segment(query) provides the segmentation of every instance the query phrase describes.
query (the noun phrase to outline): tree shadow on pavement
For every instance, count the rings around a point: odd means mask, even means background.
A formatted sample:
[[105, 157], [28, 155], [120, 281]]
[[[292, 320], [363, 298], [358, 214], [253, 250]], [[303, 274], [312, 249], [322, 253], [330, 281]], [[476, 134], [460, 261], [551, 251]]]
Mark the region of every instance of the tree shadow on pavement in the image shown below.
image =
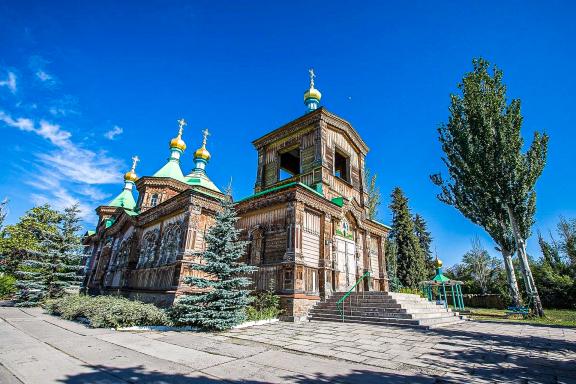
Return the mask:
[[[253, 384], [259, 384], [272, 382], [268, 380], [247, 379], [223, 379], [207, 375], [197, 371], [186, 374], [176, 374], [148, 371], [142, 366], [122, 368], [109, 367], [100, 365], [86, 365], [95, 371], [68, 376], [58, 382], [69, 384], [106, 384], [129, 383], [164, 384], [180, 384], [184, 383], [197, 384], [232, 383]], [[440, 383], [436, 378], [414, 374], [397, 374], [393, 372], [382, 372], [367, 370], [355, 370], [349, 373], [333, 375], [327, 373], [280, 375], [273, 382], [282, 383], [339, 383], [362, 384], [402, 384], [409, 383], [417, 384]]]

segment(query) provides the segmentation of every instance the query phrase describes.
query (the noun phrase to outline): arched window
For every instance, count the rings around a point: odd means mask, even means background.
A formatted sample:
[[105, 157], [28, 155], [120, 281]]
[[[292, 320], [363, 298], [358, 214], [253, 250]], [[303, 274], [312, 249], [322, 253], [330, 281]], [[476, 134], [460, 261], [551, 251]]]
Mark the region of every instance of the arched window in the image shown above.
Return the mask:
[[155, 207], [158, 203], [158, 194], [154, 194], [151, 196], [150, 203], [151, 207]]
[[160, 257], [158, 261], [158, 265], [169, 264], [175, 262], [179, 251], [182, 233], [180, 223], [175, 223], [169, 226], [168, 226], [162, 238], [162, 242], [160, 254]]
[[157, 237], [157, 230], [154, 230], [145, 234], [143, 238], [140, 250], [140, 255], [137, 268], [144, 268], [148, 267], [152, 265], [154, 261]]
[[124, 267], [128, 262], [128, 260], [132, 243], [132, 236], [122, 242], [112, 262], [111, 269], [115, 270]]

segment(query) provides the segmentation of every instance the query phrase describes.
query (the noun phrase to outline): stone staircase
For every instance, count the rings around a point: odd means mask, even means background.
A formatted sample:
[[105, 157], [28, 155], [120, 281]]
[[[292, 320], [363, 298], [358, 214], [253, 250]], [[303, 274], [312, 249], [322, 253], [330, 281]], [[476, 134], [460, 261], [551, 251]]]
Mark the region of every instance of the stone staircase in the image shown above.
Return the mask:
[[[458, 323], [464, 321], [465, 317], [443, 306], [427, 300], [417, 295], [391, 292], [354, 292], [344, 301], [344, 322], [370, 324], [407, 326], [431, 328]], [[336, 305], [337, 301], [344, 296], [346, 292], [337, 292], [324, 302], [320, 302], [309, 311], [309, 321], [335, 321], [342, 322], [342, 317]]]

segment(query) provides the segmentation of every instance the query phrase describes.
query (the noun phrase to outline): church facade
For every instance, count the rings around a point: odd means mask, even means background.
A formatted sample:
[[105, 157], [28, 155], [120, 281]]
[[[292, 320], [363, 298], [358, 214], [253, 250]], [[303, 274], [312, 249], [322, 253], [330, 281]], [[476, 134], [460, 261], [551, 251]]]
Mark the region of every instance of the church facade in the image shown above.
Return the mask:
[[[305, 320], [310, 307], [334, 293], [349, 290], [364, 273], [371, 272], [355, 289], [388, 291], [384, 249], [384, 244], [389, 227], [368, 218], [366, 188], [364, 184], [365, 160], [368, 148], [357, 132], [349, 123], [319, 106], [321, 95], [315, 86], [312, 72], [310, 86], [305, 94], [306, 114], [254, 141], [253, 145], [258, 153], [254, 194], [235, 202], [242, 239], [250, 241], [244, 257], [245, 263], [259, 267], [252, 277], [254, 290], [274, 290], [281, 298], [284, 320]], [[152, 176], [136, 177], [135, 170], [138, 159], [134, 158], [132, 169], [125, 176], [125, 186], [121, 193], [108, 204], [97, 208], [99, 220], [96, 230], [84, 238], [88, 257], [85, 289], [91, 294], [119, 294], [167, 307], [182, 294], [194, 294], [194, 288], [183, 284], [184, 277], [200, 273], [189, 268], [190, 263], [201, 261], [201, 253], [205, 247], [204, 236], [220, 207], [221, 200], [228, 197], [209, 179], [206, 168], [211, 156], [207, 149], [207, 130], [202, 145], [194, 154], [195, 168], [185, 176], [180, 167], [180, 159], [186, 148], [182, 136], [185, 122], [181, 119], [179, 133], [170, 143], [171, 154], [167, 164]], [[133, 196], [134, 186], [139, 193], [136, 201]]]

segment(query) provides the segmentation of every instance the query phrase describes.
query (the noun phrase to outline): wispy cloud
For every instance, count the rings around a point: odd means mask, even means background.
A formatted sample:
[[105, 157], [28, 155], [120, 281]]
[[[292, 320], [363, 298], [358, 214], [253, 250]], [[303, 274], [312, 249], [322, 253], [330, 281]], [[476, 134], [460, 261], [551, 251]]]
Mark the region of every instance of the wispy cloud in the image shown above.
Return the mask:
[[94, 185], [120, 183], [122, 162], [109, 156], [105, 151], [96, 151], [85, 148], [73, 141], [71, 132], [62, 129], [60, 125], [43, 120], [36, 122], [33, 118], [23, 117], [15, 118], [3, 111], [0, 111], [0, 122], [7, 126], [35, 134], [51, 143], [54, 148], [36, 155], [37, 160], [33, 178], [29, 178], [27, 183], [37, 189], [39, 193], [33, 193], [31, 197], [36, 204], [47, 202], [59, 209], [77, 202], [85, 219], [92, 216], [90, 206], [101, 204], [107, 194]]
[[50, 88], [54, 86], [58, 83], [58, 79], [52, 74], [48, 72], [45, 67], [51, 63], [41, 56], [36, 55], [29, 58], [29, 67], [33, 72], [37, 80], [38, 80], [44, 85]]
[[43, 82], [52, 81], [54, 77], [43, 70], [37, 70], [35, 74], [38, 79]]
[[17, 85], [16, 74], [13, 72], [9, 71], [5, 80], [0, 80], [0, 87], [7, 87], [12, 93], [16, 93], [17, 89]]
[[114, 140], [115, 138], [123, 133], [123, 128], [119, 127], [120, 126], [115, 125], [112, 129], [106, 132], [105, 131], [104, 137], [105, 137], [110, 140]]

